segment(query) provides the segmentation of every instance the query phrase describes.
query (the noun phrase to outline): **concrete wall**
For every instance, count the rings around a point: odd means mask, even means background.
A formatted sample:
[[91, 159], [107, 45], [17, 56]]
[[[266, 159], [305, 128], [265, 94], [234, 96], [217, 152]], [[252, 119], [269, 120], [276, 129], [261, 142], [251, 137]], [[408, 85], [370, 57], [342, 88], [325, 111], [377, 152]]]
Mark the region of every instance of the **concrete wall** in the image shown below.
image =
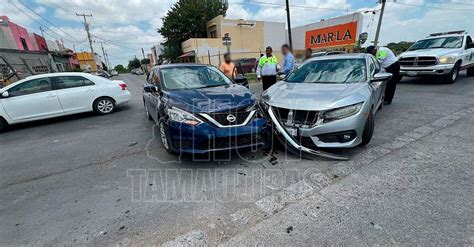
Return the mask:
[[[14, 70], [18, 72], [21, 78], [36, 74], [47, 73], [53, 72], [50, 66], [52, 62], [50, 57], [47, 52], [33, 51], [23, 51], [16, 49], [0, 49], [0, 72], [5, 79], [10, 73], [9, 69], [6, 64], [5, 60], [12, 66]], [[18, 80], [14, 77], [10, 79], [9, 83]]]
[[[33, 47], [27, 29], [12, 22], [11, 22], [7, 16], [0, 16], [0, 19], [2, 19], [2, 22], [7, 23], [7, 24], [10, 28], [15, 42], [18, 50], [31, 50]], [[24, 39], [26, 46], [25, 48], [21, 40], [21, 39]]]
[[18, 49], [11, 29], [8, 25], [8, 21], [6, 21], [2, 19], [0, 19], [0, 49]]

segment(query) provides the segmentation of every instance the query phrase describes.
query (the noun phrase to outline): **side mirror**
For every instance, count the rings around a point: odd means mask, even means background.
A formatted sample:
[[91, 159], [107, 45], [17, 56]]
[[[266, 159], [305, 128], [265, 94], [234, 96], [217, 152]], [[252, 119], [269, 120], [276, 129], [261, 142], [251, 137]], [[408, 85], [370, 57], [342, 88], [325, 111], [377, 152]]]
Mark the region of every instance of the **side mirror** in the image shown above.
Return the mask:
[[238, 76], [234, 78], [234, 82], [239, 85], [244, 86], [248, 88], [249, 88], [248, 79], [246, 77], [240, 76]]
[[375, 74], [374, 75], [371, 80], [371, 82], [385, 81], [390, 79], [393, 76], [391, 75], [393, 74], [384, 72], [380, 72]]
[[158, 87], [156, 85], [152, 84], [145, 84], [144, 87], [144, 92], [153, 93], [157, 92], [158, 91]]
[[9, 96], [9, 95], [8, 91], [6, 91], [1, 94], [2, 98], [8, 98]]

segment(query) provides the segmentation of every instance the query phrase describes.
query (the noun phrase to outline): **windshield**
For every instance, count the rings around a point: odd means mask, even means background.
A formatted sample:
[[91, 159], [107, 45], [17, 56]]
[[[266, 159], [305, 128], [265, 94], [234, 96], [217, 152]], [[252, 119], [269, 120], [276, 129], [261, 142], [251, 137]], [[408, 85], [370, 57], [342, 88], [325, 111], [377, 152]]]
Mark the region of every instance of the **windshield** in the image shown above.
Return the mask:
[[287, 77], [286, 82], [299, 83], [354, 83], [361, 82], [366, 80], [366, 64], [365, 59], [356, 58], [358, 59], [344, 59], [322, 60], [312, 61], [302, 65]]
[[462, 47], [463, 37], [461, 36], [456, 36], [454, 37], [447, 37], [439, 38], [427, 39], [418, 41], [414, 44], [408, 49], [409, 51], [414, 50], [426, 49], [439, 48], [460, 48]]
[[160, 69], [163, 76], [164, 87], [171, 90], [190, 89], [194, 89], [227, 85], [229, 85], [232, 83], [229, 78], [224, 75], [217, 69], [213, 67], [209, 66], [190, 66], [186, 67], [185, 66], [181, 67], [173, 67]]

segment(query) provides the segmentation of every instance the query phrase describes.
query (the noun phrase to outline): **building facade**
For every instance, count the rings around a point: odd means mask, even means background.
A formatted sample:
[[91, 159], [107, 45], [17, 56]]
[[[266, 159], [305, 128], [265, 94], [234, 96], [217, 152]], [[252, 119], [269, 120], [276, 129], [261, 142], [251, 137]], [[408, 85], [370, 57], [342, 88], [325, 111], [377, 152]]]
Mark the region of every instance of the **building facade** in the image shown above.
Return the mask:
[[80, 52], [76, 54], [80, 67], [80, 69], [85, 70], [94, 71], [101, 70], [102, 68], [102, 64], [100, 60], [99, 61], [99, 56], [96, 54], [93, 55], [91, 52]]
[[230, 51], [232, 54], [233, 59], [248, 58], [258, 58], [262, 52], [264, 54], [266, 46], [272, 46], [276, 55], [281, 59], [279, 52], [280, 48], [285, 42], [285, 23], [269, 22], [245, 20], [227, 19], [220, 15], [207, 22], [207, 38], [192, 38], [183, 42], [182, 45], [183, 54], [180, 59], [187, 62], [193, 62], [211, 64], [217, 66], [223, 61], [223, 55], [227, 52], [228, 48], [223, 43], [223, 38], [227, 33], [231, 40]]
[[352, 52], [356, 46], [359, 35], [362, 31], [363, 23], [363, 15], [360, 13], [355, 13], [353, 14], [345, 15], [298, 27], [292, 28], [292, 37], [294, 53], [298, 56], [304, 54], [304, 50], [307, 48], [311, 48], [315, 51], [322, 50], [340, 50], [348, 52]]

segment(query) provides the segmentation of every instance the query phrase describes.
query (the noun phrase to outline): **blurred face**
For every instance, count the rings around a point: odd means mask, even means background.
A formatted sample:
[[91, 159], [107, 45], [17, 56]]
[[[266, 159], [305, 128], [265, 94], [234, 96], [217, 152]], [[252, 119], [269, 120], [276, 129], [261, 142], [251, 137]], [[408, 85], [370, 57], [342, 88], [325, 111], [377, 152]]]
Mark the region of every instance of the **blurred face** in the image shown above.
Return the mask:
[[305, 58], [310, 58], [312, 55], [312, 51], [310, 50], [306, 50], [305, 53]]
[[266, 54], [267, 56], [271, 56], [272, 54], [272, 50], [270, 49], [266, 49]]
[[281, 49], [283, 55], [289, 54], [288, 53], [289, 51], [287, 47], [282, 47], [282, 51]]
[[377, 52], [377, 49], [374, 49], [369, 53], [375, 56]]
[[229, 55], [227, 56], [225, 56], [224, 59], [226, 63], [230, 63], [231, 61], [231, 56]]

